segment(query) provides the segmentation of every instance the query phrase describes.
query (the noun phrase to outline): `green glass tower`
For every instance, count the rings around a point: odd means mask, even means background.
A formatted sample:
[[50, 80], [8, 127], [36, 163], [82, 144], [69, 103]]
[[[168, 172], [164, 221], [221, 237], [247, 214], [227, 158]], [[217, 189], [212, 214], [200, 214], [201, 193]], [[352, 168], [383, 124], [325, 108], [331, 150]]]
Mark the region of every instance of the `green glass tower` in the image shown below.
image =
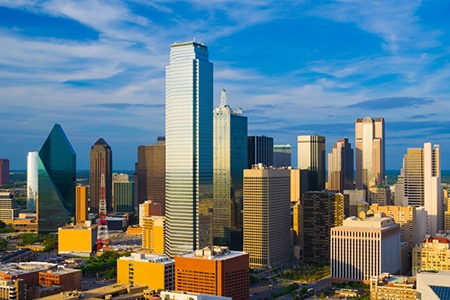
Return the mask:
[[233, 250], [242, 250], [243, 242], [242, 228], [243, 226], [242, 216], [243, 204], [243, 171], [247, 166], [247, 138], [248, 132], [247, 117], [242, 116], [242, 109], [231, 110], [230, 106], [226, 104], [226, 91], [222, 90], [220, 106], [213, 111], [213, 142], [214, 158], [213, 169], [214, 173], [213, 182], [213, 229], [214, 245], [224, 245], [228, 246]]
[[72, 221], [75, 211], [76, 162], [76, 154], [60, 125], [56, 123], [39, 152], [38, 163], [38, 189], [39, 193], [37, 207], [38, 229], [39, 233], [57, 232], [58, 228]]

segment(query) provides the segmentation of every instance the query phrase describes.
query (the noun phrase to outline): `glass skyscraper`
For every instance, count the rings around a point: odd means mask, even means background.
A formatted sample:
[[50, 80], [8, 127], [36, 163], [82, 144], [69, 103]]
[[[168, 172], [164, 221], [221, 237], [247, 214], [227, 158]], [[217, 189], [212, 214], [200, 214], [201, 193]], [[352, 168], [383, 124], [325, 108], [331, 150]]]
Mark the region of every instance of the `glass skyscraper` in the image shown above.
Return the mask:
[[228, 246], [233, 250], [242, 250], [242, 224], [243, 196], [243, 171], [247, 166], [247, 136], [248, 130], [247, 121], [247, 117], [242, 116], [242, 109], [234, 111], [226, 103], [226, 91], [222, 89], [221, 101], [221, 105], [214, 110], [213, 117], [214, 162], [213, 167], [214, 172], [213, 185], [214, 194], [213, 199], [213, 229], [214, 245], [224, 245]]
[[38, 189], [39, 193], [38, 198], [37, 207], [38, 229], [39, 233], [53, 232], [57, 232], [58, 228], [72, 221], [75, 211], [75, 196], [76, 174], [76, 154], [60, 125], [56, 123], [39, 152], [38, 165]]
[[325, 189], [325, 136], [311, 135], [313, 136], [298, 136], [297, 140], [298, 142], [298, 168], [304, 170], [304, 169], [309, 170], [309, 191], [321, 191]]
[[170, 64], [166, 69], [166, 214], [166, 227], [165, 244], [166, 254], [172, 257], [178, 254], [192, 251], [210, 245], [212, 240], [211, 219], [212, 202], [213, 136], [212, 128], [213, 92], [213, 64], [208, 61], [208, 51], [206, 46], [192, 42], [171, 45], [170, 58]]
[[106, 203], [108, 212], [112, 211], [112, 152], [111, 148], [105, 140], [101, 136], [91, 148], [90, 155], [90, 210], [93, 212], [98, 212], [99, 210], [100, 197], [101, 185], [102, 169], [102, 165], [104, 166], [105, 190]]
[[36, 202], [38, 195], [38, 151], [28, 152], [27, 159], [27, 212], [36, 212]]

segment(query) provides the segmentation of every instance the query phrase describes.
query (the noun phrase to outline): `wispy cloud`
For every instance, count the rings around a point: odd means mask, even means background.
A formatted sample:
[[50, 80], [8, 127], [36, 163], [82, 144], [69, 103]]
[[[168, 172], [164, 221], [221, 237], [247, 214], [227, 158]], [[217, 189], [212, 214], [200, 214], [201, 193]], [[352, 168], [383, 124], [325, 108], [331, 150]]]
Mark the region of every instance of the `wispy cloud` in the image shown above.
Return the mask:
[[406, 97], [392, 97], [390, 98], [386, 98], [372, 99], [353, 104], [345, 106], [348, 108], [358, 108], [370, 110], [382, 110], [399, 108], [410, 107], [412, 106], [416, 108], [423, 105], [429, 105], [434, 103], [434, 100], [422, 98]]

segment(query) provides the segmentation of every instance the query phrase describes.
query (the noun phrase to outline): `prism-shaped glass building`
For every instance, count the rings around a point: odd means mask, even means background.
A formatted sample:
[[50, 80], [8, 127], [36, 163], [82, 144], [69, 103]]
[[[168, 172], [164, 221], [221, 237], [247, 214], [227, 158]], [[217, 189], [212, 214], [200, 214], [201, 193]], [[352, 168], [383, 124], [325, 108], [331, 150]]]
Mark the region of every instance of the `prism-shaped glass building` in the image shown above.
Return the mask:
[[76, 154], [60, 125], [56, 123], [39, 152], [38, 163], [38, 199], [36, 207], [39, 233], [57, 232], [58, 228], [72, 221], [75, 211], [76, 162]]

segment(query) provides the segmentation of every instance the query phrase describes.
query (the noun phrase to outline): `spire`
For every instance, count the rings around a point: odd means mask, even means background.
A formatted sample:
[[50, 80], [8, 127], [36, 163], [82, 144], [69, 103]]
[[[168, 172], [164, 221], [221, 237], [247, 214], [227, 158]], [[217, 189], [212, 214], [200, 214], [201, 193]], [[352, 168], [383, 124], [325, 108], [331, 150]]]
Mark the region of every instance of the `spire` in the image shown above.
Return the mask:
[[221, 94], [221, 107], [225, 106], [226, 104], [227, 99], [226, 98], [226, 90], [224, 89], [222, 89]]

